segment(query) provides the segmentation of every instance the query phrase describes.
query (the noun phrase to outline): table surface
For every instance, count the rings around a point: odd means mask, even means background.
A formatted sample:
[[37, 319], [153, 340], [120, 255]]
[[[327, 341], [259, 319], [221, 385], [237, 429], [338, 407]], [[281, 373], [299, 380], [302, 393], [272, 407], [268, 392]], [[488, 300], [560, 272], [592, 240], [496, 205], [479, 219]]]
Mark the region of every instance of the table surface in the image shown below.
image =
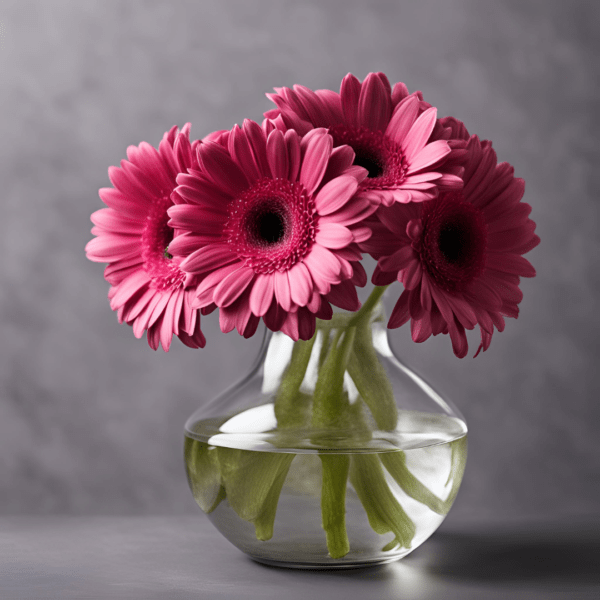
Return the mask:
[[218, 599], [345, 599], [461, 600], [530, 599], [599, 599], [600, 595], [600, 519], [561, 522], [481, 523], [459, 524], [449, 520], [423, 545], [401, 561], [371, 568], [339, 571], [303, 571], [264, 566], [249, 559], [223, 538], [203, 515], [171, 517], [0, 517], [0, 596], [1, 600], [137, 599], [141, 600]]

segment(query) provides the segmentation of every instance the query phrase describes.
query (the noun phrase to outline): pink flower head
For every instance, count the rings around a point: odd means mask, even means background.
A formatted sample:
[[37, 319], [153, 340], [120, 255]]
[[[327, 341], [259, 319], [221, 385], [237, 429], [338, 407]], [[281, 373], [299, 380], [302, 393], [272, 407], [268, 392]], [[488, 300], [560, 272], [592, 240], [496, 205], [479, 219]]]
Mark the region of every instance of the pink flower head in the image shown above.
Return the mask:
[[121, 161], [121, 167], [109, 167], [109, 176], [114, 188], [101, 188], [98, 194], [108, 207], [97, 211], [91, 217], [93, 224], [92, 233], [97, 236], [86, 245], [87, 257], [92, 261], [109, 263], [105, 270], [105, 278], [111, 285], [109, 296], [111, 308], [118, 311], [118, 320], [132, 325], [134, 334], [139, 339], [146, 330], [149, 345], [156, 351], [160, 343], [165, 351], [169, 350], [173, 334], [177, 335], [185, 345], [193, 348], [204, 347], [205, 339], [200, 328], [200, 314], [191, 307], [195, 286], [188, 284], [186, 275], [179, 267], [180, 259], [171, 256], [168, 250], [174, 232], [167, 224], [167, 210], [172, 204], [170, 197], [176, 185], [176, 175], [195, 165], [195, 146], [189, 142], [189, 122], [179, 133], [176, 126], [164, 135], [157, 150], [145, 142], [127, 149], [128, 160]]
[[267, 118], [281, 120], [286, 126], [304, 133], [315, 127], [326, 127], [334, 140], [334, 146], [348, 144], [355, 152], [355, 164], [366, 168], [369, 176], [360, 183], [360, 196], [381, 202], [388, 207], [394, 203], [422, 202], [436, 197], [439, 190], [454, 190], [462, 188], [460, 162], [464, 155], [464, 144], [461, 139], [453, 139], [454, 130], [443, 121], [436, 118], [437, 110], [423, 100], [420, 92], [409, 94], [404, 83], [396, 83], [393, 89], [384, 73], [370, 73], [362, 83], [350, 73], [343, 79], [339, 94], [330, 90], [318, 90], [314, 92], [304, 86], [296, 85], [292, 88], [275, 88], [276, 94], [266, 94], [278, 107], [264, 114]]
[[356, 244], [370, 237], [370, 229], [360, 223], [378, 207], [365, 199], [353, 198], [367, 170], [352, 165], [355, 153], [348, 147], [333, 148], [333, 140], [325, 129], [314, 129], [302, 139], [294, 129], [283, 133], [266, 119], [262, 126], [247, 119], [241, 128], [236, 125], [229, 134], [200, 144], [197, 149], [199, 167], [177, 177], [178, 186], [172, 197], [176, 205], [169, 210], [170, 224], [178, 232], [169, 249], [175, 256], [185, 258], [179, 265], [182, 270], [202, 279], [198, 287], [196, 305], [206, 311], [219, 307], [221, 330], [229, 333], [234, 327], [245, 337], [253, 336], [261, 317], [271, 330], [282, 331], [295, 340], [311, 338], [315, 330], [315, 318], [330, 319], [332, 314], [331, 303], [348, 310], [357, 310], [360, 306], [354, 285], [366, 284], [366, 274], [360, 262], [362, 256]]
[[514, 168], [507, 163], [497, 164], [496, 154], [488, 141], [480, 142], [477, 136], [471, 136], [467, 146], [463, 191], [441, 193], [438, 198], [424, 203], [381, 207], [371, 219], [373, 237], [361, 247], [379, 259], [373, 277], [375, 285], [387, 285], [397, 279], [403, 283], [404, 289], [390, 317], [388, 327], [396, 328], [411, 320], [412, 339], [416, 342], [423, 342], [433, 334], [449, 333], [455, 355], [461, 358], [467, 354], [468, 346], [465, 330], [480, 325], [481, 343], [475, 355], [489, 347], [494, 328], [503, 331], [505, 324], [503, 316], [517, 318], [522, 294], [519, 288], [520, 277], [534, 277], [536, 271], [523, 255], [538, 245], [540, 238], [534, 233], [535, 223], [528, 217], [532, 207], [521, 201], [524, 191], [524, 181], [513, 176]]

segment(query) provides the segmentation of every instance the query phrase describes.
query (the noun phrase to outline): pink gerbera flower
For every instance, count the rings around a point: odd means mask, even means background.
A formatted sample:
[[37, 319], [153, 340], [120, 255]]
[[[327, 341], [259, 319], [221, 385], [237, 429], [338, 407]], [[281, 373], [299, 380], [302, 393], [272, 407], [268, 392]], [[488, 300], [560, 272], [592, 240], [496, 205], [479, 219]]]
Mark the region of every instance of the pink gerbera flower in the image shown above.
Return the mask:
[[314, 129], [302, 139], [293, 129], [283, 133], [266, 119], [262, 127], [246, 119], [242, 128], [235, 126], [230, 134], [199, 144], [197, 152], [199, 167], [179, 176], [173, 198], [176, 205], [169, 210], [170, 224], [178, 232], [169, 249], [176, 256], [185, 258], [179, 267], [187, 273], [203, 278], [198, 287], [196, 305], [206, 311], [219, 306], [221, 328], [225, 333], [235, 328], [246, 337], [253, 335], [261, 317], [271, 330], [282, 331], [295, 340], [311, 338], [315, 330], [315, 318], [330, 319], [332, 314], [331, 303], [348, 310], [357, 310], [360, 305], [354, 286], [367, 283], [357, 244], [370, 237], [370, 229], [360, 223], [378, 207], [367, 200], [353, 198], [359, 184], [366, 175], [366, 170], [352, 165], [355, 153], [348, 147], [333, 148], [333, 140], [325, 129]]
[[177, 335], [185, 345], [193, 348], [204, 347], [205, 339], [200, 328], [200, 314], [191, 305], [196, 288], [179, 267], [180, 259], [172, 257], [168, 249], [174, 232], [167, 224], [167, 210], [172, 204], [170, 197], [176, 185], [176, 176], [196, 164], [194, 148], [189, 139], [189, 123], [178, 133], [176, 126], [165, 134], [157, 150], [145, 142], [127, 149], [128, 160], [123, 160], [120, 167], [109, 167], [109, 176], [114, 188], [102, 188], [98, 194], [108, 207], [95, 212], [91, 218], [95, 225], [91, 232], [97, 236], [86, 245], [87, 257], [92, 261], [109, 263], [105, 270], [105, 278], [111, 285], [109, 296], [111, 308], [118, 311], [118, 320], [132, 325], [134, 334], [139, 339], [146, 330], [149, 345], [156, 351], [160, 343], [165, 351], [169, 350], [173, 334]]
[[464, 155], [463, 145], [452, 139], [452, 129], [436, 118], [438, 111], [423, 100], [420, 91], [409, 95], [405, 84], [397, 83], [393, 89], [384, 73], [370, 73], [362, 83], [350, 73], [343, 79], [339, 94], [330, 90], [318, 90], [314, 92], [304, 86], [296, 85], [292, 88], [275, 88], [276, 94], [266, 94], [278, 107], [264, 114], [269, 118], [282, 120], [286, 126], [305, 133], [314, 127], [326, 127], [334, 140], [334, 146], [348, 144], [355, 152], [355, 164], [366, 168], [369, 176], [360, 183], [361, 197], [376, 198], [387, 206], [395, 203], [420, 202], [434, 198], [440, 190], [460, 189], [462, 182], [460, 178], [460, 160]]
[[481, 142], [475, 135], [468, 142], [464, 178], [464, 190], [457, 192], [444, 192], [436, 199], [416, 205], [381, 207], [371, 221], [373, 236], [363, 247], [379, 260], [372, 279], [376, 285], [387, 285], [397, 279], [403, 283], [404, 289], [390, 317], [388, 327], [396, 328], [411, 320], [412, 339], [421, 343], [433, 335], [449, 332], [455, 354], [462, 359], [468, 350], [465, 330], [480, 325], [481, 343], [476, 354], [489, 347], [494, 328], [503, 331], [505, 324], [503, 316], [517, 318], [522, 294], [519, 288], [520, 277], [534, 277], [536, 271], [522, 255], [534, 248], [540, 241], [535, 232], [535, 223], [528, 217], [532, 208], [521, 200], [524, 190], [524, 181], [513, 176], [514, 168], [507, 163], [497, 164], [496, 154], [488, 141]]

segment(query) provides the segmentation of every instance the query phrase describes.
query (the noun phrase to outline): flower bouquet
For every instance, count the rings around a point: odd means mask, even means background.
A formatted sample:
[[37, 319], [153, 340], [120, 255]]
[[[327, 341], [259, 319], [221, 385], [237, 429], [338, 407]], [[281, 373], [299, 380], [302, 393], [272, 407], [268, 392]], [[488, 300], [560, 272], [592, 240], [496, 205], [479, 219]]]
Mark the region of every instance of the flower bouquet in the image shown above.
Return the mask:
[[[518, 317], [521, 277], [533, 277], [536, 271], [523, 256], [539, 243], [529, 205], [521, 201], [525, 186], [508, 163], [498, 163], [491, 143], [469, 134], [464, 124], [453, 117], [438, 118], [436, 109], [400, 82], [392, 87], [383, 73], [371, 73], [361, 82], [350, 73], [343, 79], [339, 92], [295, 86], [266, 95], [276, 104], [260, 124], [251, 120], [191, 142], [190, 124], [167, 131], [157, 149], [144, 142], [127, 148], [127, 159], [108, 171], [113, 187], [99, 190], [106, 207], [92, 214], [94, 239], [85, 247], [89, 260], [107, 263], [110, 306], [140, 339], [145, 331], [150, 346], [168, 351], [174, 335], [192, 349], [206, 346], [200, 318], [218, 310], [220, 330], [253, 337], [262, 319], [268, 333], [260, 358], [251, 375], [193, 416], [186, 426], [185, 457], [189, 482], [196, 501], [226, 537], [259, 561], [300, 566], [351, 566], [396, 560], [416, 547], [438, 527], [456, 497], [466, 459], [466, 427], [459, 412], [393, 356], [385, 332], [410, 322], [412, 340], [422, 343], [432, 335], [449, 334], [454, 354], [461, 359], [469, 352], [466, 331], [479, 326], [481, 341], [475, 355], [489, 348], [494, 330], [503, 331], [506, 317]], [[362, 307], [355, 288], [367, 285], [368, 277], [361, 261], [365, 253], [378, 261], [371, 278], [374, 288]], [[379, 299], [396, 280], [404, 286], [388, 319]]]

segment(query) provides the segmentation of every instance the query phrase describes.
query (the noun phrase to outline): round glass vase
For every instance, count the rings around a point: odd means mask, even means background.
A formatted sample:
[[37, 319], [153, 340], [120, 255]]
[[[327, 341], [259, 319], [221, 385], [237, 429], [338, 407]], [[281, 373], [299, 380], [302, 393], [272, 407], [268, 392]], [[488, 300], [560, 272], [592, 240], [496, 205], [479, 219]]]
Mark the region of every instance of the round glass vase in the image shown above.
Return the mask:
[[391, 562], [407, 555], [425, 541], [442, 523], [456, 496], [464, 472], [467, 450], [467, 427], [460, 412], [396, 357], [390, 346], [380, 303], [367, 314], [334, 314], [332, 321], [319, 321], [312, 340], [295, 342], [284, 334], [267, 331], [255, 365], [244, 379], [198, 410], [186, 421], [184, 453], [189, 484], [195, 499], [210, 521], [231, 543], [257, 561], [273, 565], [300, 568], [353, 568]]

